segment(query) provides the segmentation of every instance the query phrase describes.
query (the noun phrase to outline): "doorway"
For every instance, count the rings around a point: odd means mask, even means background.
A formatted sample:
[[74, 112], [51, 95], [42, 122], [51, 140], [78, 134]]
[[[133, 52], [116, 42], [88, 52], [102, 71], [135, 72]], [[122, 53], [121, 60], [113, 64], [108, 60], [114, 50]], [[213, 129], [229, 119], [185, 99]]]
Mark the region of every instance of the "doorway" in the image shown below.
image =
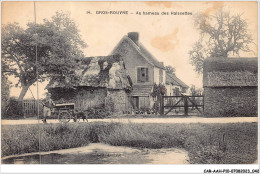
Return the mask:
[[134, 96], [132, 97], [133, 105], [133, 106], [135, 110], [138, 109], [139, 109], [139, 97], [138, 96]]

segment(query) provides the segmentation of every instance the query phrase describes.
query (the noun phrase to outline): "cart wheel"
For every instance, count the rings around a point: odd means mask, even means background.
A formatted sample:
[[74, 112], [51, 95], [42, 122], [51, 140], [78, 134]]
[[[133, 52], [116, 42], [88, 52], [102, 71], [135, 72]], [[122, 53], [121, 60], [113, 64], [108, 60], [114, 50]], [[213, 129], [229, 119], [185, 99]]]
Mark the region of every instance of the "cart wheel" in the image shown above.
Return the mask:
[[60, 113], [59, 114], [58, 118], [60, 122], [65, 123], [69, 122], [71, 117], [70, 113], [66, 111], [64, 111]]

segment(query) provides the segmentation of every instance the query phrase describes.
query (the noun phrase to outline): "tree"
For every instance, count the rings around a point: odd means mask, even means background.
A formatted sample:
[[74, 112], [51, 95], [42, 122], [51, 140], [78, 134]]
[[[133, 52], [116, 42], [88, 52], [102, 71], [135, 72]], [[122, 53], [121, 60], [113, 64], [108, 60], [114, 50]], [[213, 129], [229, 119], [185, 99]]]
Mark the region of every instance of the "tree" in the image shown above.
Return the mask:
[[[9, 24], [2, 28], [2, 44], [1, 42], [2, 50], [2, 72], [10, 76], [12, 75], [18, 79], [16, 86], [20, 86], [22, 89], [20, 94], [18, 100], [22, 101], [29, 87], [37, 81], [37, 69], [38, 71], [38, 77], [39, 81], [43, 81], [49, 78], [65, 79], [74, 77], [75, 58], [83, 57], [83, 52], [80, 50], [86, 46], [79, 35], [79, 31], [74, 21], [70, 18], [69, 14], [57, 12], [50, 20], [44, 19], [42, 24], [28, 23], [26, 29], [21, 28], [17, 23]], [[38, 61], [36, 66], [36, 43], [37, 45], [37, 56]]]
[[196, 15], [194, 21], [195, 27], [200, 31], [200, 37], [198, 41], [194, 44], [192, 48], [189, 52], [190, 57], [190, 61], [193, 66], [195, 66], [195, 70], [199, 73], [202, 73], [203, 60], [209, 57], [220, 58], [225, 58], [229, 57], [231, 53], [236, 56], [239, 56], [240, 52], [251, 52], [249, 45], [254, 42], [253, 41], [251, 36], [248, 31], [248, 27], [247, 20], [242, 18], [242, 14], [231, 15], [230, 12], [225, 11], [221, 9], [214, 15], [206, 15], [202, 13]]
[[166, 72], [170, 74], [175, 74], [176, 69], [173, 67], [169, 65], [164, 68], [166, 68]]
[[1, 74], [1, 107], [2, 115], [4, 116], [6, 113], [6, 108], [8, 104], [10, 97], [10, 83], [7, 78], [4, 74]]
[[203, 89], [202, 88], [198, 88], [196, 89], [195, 85], [192, 84], [190, 88], [190, 92], [192, 96], [201, 95], [203, 95]]

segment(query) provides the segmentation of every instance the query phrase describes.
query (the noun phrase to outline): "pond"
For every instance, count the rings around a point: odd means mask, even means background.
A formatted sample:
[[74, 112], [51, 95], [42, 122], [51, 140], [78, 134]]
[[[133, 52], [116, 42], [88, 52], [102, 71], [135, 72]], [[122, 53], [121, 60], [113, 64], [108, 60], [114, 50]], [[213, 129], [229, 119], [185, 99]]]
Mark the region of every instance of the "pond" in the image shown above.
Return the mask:
[[26, 154], [6, 157], [2, 158], [2, 164], [188, 164], [188, 153], [181, 149], [172, 148], [156, 149], [147, 149], [133, 148], [121, 146], [113, 146], [105, 144], [99, 143], [92, 143], [87, 146], [83, 147], [59, 150], [47, 152], [35, 153]]

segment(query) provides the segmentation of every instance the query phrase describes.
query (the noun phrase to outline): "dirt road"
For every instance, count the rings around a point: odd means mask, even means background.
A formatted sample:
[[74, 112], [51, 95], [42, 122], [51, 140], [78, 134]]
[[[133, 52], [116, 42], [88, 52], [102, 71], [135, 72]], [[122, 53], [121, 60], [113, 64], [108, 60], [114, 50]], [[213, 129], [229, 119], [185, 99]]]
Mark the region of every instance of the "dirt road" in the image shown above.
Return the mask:
[[[179, 123], [183, 124], [196, 123], [233, 123], [252, 122], [258, 122], [258, 117], [236, 117], [216, 118], [206, 118], [196, 117], [192, 117], [190, 118], [121, 118], [101, 119], [88, 119], [90, 123], [91, 122], [111, 122], [130, 123]], [[13, 125], [32, 124], [42, 124], [44, 123], [40, 120], [1, 120], [2, 125]], [[60, 122], [56, 119], [52, 119], [54, 120], [47, 120], [48, 123], [58, 123]], [[70, 122], [73, 123], [72, 119]]]

